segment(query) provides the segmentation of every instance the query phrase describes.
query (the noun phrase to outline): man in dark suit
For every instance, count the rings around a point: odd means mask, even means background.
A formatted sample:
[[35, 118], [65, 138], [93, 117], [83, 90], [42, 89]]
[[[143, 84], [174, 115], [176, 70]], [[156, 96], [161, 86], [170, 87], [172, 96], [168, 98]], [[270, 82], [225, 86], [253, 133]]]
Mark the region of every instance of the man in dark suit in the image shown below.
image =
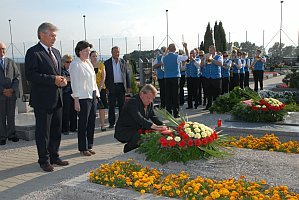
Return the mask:
[[125, 61], [119, 57], [120, 53], [120, 48], [116, 46], [111, 49], [112, 57], [104, 62], [106, 72], [106, 76], [105, 83], [107, 91], [108, 97], [108, 105], [109, 109], [108, 114], [109, 128], [113, 128], [115, 124], [115, 111], [116, 101], [119, 109], [119, 115], [121, 111], [124, 104], [125, 98], [125, 94], [126, 92], [130, 92], [130, 80], [128, 72], [127, 65]]
[[124, 153], [131, 151], [139, 146], [138, 142], [140, 138], [140, 133], [138, 133], [138, 130], [149, 130], [151, 129], [160, 131], [168, 129], [166, 126], [162, 126], [163, 123], [158, 119], [154, 112], [153, 107], [153, 101], [157, 93], [156, 88], [150, 84], [146, 84], [141, 90], [139, 94], [133, 97], [127, 102], [125, 104], [122, 111], [122, 115], [120, 115], [116, 124], [114, 137], [119, 141], [123, 143], [128, 143], [124, 147]]
[[18, 68], [15, 62], [9, 58], [5, 57], [6, 51], [6, 45], [2, 42], [0, 42], [0, 145], [5, 145], [7, 139], [17, 143], [20, 140], [16, 137], [15, 130], [15, 115], [16, 101], [19, 94], [19, 76], [20, 76]]
[[68, 165], [68, 161], [62, 161], [58, 154], [61, 138], [62, 110], [62, 87], [66, 86], [67, 81], [61, 74], [61, 56], [59, 51], [52, 47], [56, 40], [56, 35], [57, 27], [50, 23], [42, 23], [38, 29], [38, 39], [40, 40], [38, 44], [32, 47], [26, 52], [25, 61], [25, 71], [27, 79], [31, 82], [30, 105], [33, 107], [36, 120], [35, 136], [39, 159], [38, 162], [43, 170], [47, 172], [50, 172], [54, 170], [53, 164], [63, 166]]

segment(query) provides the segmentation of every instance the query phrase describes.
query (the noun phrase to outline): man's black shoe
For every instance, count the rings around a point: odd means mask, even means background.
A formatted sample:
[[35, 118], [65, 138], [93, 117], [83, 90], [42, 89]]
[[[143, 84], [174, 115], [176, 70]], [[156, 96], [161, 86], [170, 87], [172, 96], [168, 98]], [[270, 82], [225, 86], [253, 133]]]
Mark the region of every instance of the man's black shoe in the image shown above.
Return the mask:
[[185, 109], [193, 109], [193, 107], [188, 107]]
[[114, 128], [114, 125], [109, 125], [108, 129], [109, 128]]
[[6, 144], [6, 140], [0, 140], [0, 145], [5, 145]]
[[12, 137], [14, 138], [10, 138], [7, 140], [14, 142], [18, 142], [20, 140], [16, 137]]

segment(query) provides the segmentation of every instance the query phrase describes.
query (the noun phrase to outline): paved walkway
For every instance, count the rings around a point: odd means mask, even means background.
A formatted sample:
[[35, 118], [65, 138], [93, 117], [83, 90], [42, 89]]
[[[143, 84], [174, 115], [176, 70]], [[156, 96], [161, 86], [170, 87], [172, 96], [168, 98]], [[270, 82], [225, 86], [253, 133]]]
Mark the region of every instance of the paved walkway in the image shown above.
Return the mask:
[[[63, 167], [55, 167], [55, 171], [50, 173], [46, 173], [42, 171], [37, 163], [37, 152], [35, 144], [35, 141], [27, 141], [21, 140], [16, 143], [9, 142], [5, 145], [0, 147], [0, 200], [6, 200], [17, 199], [31, 192], [44, 189], [68, 179], [81, 175], [97, 167], [99, 162], [116, 156], [122, 154], [123, 145], [115, 140], [113, 137], [113, 129], [102, 133], [98, 128], [95, 135], [95, 144], [94, 149], [98, 154], [88, 157], [81, 157], [77, 149], [77, 139], [76, 135], [62, 136], [62, 139], [60, 151], [61, 158], [69, 161], [71, 165]], [[200, 109], [196, 110], [183, 110], [192, 120], [205, 114], [209, 113]], [[280, 76], [265, 80], [265, 89], [272, 87], [281, 82], [282, 77]], [[206, 120], [209, 125], [216, 124], [216, 120], [209, 119], [212, 115], [202, 117]], [[213, 115], [214, 118], [218, 119], [218, 115]]]

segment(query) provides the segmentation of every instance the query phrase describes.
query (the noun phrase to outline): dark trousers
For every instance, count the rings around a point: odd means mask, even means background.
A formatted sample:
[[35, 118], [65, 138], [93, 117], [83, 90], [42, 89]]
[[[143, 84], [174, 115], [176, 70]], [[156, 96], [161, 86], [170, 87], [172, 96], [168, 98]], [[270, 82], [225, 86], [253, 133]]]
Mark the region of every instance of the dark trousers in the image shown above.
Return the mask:
[[180, 82], [180, 84], [179, 89], [180, 87], [179, 94], [179, 101], [180, 105], [183, 105], [185, 101], [184, 96], [184, 87], [186, 80], [185, 75], [181, 75]]
[[79, 116], [78, 125], [78, 147], [79, 151], [85, 151], [88, 149], [92, 149], [93, 145], [94, 137], [95, 122], [96, 116], [96, 95], [94, 91], [93, 95], [93, 99], [79, 99], [80, 107], [80, 112], [78, 112], [78, 118]]
[[230, 77], [223, 77], [222, 80], [222, 93], [220, 94], [224, 94], [229, 92]]
[[206, 77], [204, 85], [205, 83], [204, 89], [205, 87], [205, 92], [207, 99], [208, 102], [207, 103], [206, 108], [210, 108], [212, 106], [212, 102], [221, 94], [221, 78], [214, 79], [210, 78], [207, 79], [207, 78]]
[[161, 103], [160, 107], [163, 108], [165, 108], [165, 80], [164, 78], [162, 79], [158, 79], [159, 86], [160, 90], [160, 99]]
[[15, 114], [16, 100], [15, 98], [5, 97], [5, 99], [1, 100], [0, 101], [0, 140], [7, 140], [5, 139], [16, 137], [15, 132]]
[[129, 141], [125, 144], [123, 152], [124, 150], [124, 153], [126, 153], [139, 147], [140, 134], [136, 132], [136, 133], [133, 134]]
[[244, 86], [244, 82], [245, 74], [244, 73], [240, 73], [240, 88], [242, 88], [243, 90]]
[[63, 95], [63, 103], [62, 120], [62, 132], [67, 132], [72, 131], [72, 132], [76, 131], [77, 127], [77, 113], [74, 109], [74, 101], [71, 95], [72, 94], [66, 93], [64, 94]]
[[244, 87], [249, 87], [249, 71], [247, 71], [245, 72], [244, 81]]
[[179, 78], [175, 77], [177, 78], [165, 78], [165, 88], [167, 88], [165, 94], [166, 92], [166, 97], [165, 101], [166, 105], [166, 110], [175, 117], [178, 116], [179, 110]]
[[41, 165], [47, 163], [49, 160], [53, 162], [57, 161], [59, 157], [58, 153], [61, 139], [61, 134], [62, 112], [62, 106], [59, 100], [57, 107], [53, 109], [46, 110], [41, 108], [34, 108], [34, 112], [36, 121], [35, 133], [35, 137], [37, 148], [39, 158], [37, 162]]
[[194, 107], [197, 108], [200, 103], [201, 105], [201, 91], [200, 78], [198, 77], [190, 77], [189, 79], [190, 97], [188, 92], [188, 107], [193, 107], [192, 103], [194, 99]]
[[232, 79], [233, 83], [233, 88], [239, 86], [240, 86], [240, 74], [238, 73], [233, 73], [233, 81]]
[[123, 84], [116, 84], [114, 85], [114, 89], [113, 91], [109, 91], [108, 98], [108, 108], [109, 106], [108, 115], [108, 119], [110, 126], [115, 124], [115, 113], [116, 101], [118, 106], [119, 111], [119, 115], [120, 114], [125, 101], [125, 89]]
[[192, 108], [193, 106], [192, 101], [193, 103], [193, 88], [192, 81], [192, 77], [187, 77], [187, 86], [188, 96], [187, 98], [188, 108]]
[[204, 86], [204, 83], [206, 79], [205, 77], [201, 76], [200, 79], [200, 84], [199, 82], [200, 86], [199, 90], [201, 95], [200, 100], [201, 103], [202, 101], [202, 97], [203, 99], [203, 103], [205, 106], [206, 102], [207, 99], [206, 98]]
[[256, 91], [257, 93], [258, 89], [258, 82], [260, 85], [260, 90], [263, 90], [263, 77], [264, 71], [262, 70], [255, 70], [253, 71], [254, 83], [254, 91]]

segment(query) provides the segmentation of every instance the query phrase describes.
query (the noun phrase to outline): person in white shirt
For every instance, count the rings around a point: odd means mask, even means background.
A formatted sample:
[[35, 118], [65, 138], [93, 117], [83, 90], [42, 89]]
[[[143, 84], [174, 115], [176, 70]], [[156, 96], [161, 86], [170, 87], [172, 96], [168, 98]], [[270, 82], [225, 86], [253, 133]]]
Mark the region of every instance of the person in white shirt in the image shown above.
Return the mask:
[[92, 49], [92, 45], [86, 41], [81, 41], [76, 44], [75, 51], [77, 57], [73, 60], [70, 66], [70, 74], [72, 90], [72, 96], [74, 99], [74, 107], [78, 114], [78, 148], [82, 156], [90, 156], [96, 152], [91, 148], [93, 147], [94, 135], [96, 112], [97, 98], [100, 96], [96, 81], [96, 75], [93, 66], [89, 60], [90, 47]]

